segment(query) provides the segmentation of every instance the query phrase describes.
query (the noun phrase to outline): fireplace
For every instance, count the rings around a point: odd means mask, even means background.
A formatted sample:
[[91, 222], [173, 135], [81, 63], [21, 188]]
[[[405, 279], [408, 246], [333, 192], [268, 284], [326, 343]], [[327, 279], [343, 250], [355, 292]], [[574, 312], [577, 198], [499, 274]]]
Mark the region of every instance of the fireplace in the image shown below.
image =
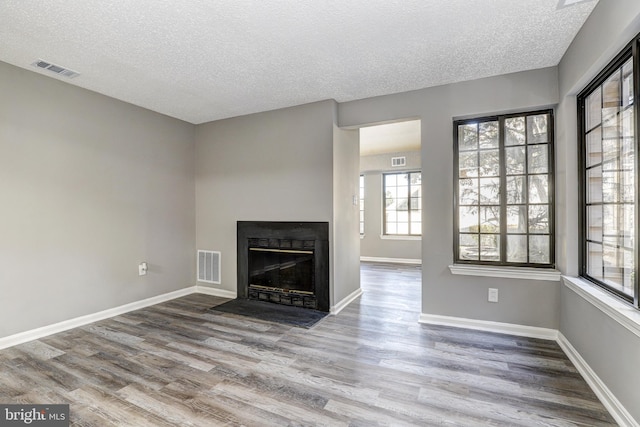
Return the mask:
[[325, 311], [329, 311], [329, 285], [328, 222], [260, 222], [239, 221], [237, 225], [238, 251], [238, 297]]

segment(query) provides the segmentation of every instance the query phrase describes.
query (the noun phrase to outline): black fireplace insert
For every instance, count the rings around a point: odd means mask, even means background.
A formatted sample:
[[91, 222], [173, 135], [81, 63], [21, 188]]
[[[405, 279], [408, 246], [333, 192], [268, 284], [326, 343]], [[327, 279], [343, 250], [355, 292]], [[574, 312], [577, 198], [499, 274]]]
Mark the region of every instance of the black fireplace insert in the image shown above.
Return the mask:
[[258, 222], [238, 221], [238, 298], [252, 299], [325, 311], [329, 311], [328, 223], [308, 222]]

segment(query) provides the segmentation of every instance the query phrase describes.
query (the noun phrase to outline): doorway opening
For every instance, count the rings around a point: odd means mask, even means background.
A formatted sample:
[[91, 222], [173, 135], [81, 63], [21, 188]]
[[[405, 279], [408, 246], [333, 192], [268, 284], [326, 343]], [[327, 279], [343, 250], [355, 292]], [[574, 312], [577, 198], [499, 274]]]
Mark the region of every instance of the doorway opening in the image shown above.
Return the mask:
[[422, 193], [421, 130], [421, 120], [409, 119], [390, 123], [375, 124], [359, 128], [360, 156], [360, 258], [362, 262], [384, 264], [392, 268], [393, 264], [421, 266], [422, 262], [422, 228], [424, 209], [424, 202]]

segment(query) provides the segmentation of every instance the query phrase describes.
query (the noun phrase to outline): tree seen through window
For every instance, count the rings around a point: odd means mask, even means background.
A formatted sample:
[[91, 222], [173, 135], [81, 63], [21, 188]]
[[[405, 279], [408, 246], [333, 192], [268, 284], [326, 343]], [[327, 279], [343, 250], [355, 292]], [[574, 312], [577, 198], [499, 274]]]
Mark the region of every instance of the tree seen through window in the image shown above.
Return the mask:
[[461, 121], [455, 122], [456, 162], [456, 210], [455, 249], [456, 261], [509, 265], [553, 266], [552, 204], [551, 191], [552, 116], [550, 111], [540, 112]]

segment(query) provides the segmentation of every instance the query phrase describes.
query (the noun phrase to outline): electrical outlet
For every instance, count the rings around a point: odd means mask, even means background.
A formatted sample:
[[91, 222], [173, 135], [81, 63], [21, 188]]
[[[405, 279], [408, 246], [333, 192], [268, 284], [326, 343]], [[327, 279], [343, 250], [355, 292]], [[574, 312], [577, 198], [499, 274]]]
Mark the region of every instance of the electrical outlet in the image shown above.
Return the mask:
[[147, 274], [148, 266], [146, 262], [143, 262], [139, 264], [139, 276], [142, 276]]
[[489, 288], [488, 291], [488, 301], [491, 302], [497, 303], [498, 301], [498, 289], [496, 288]]

